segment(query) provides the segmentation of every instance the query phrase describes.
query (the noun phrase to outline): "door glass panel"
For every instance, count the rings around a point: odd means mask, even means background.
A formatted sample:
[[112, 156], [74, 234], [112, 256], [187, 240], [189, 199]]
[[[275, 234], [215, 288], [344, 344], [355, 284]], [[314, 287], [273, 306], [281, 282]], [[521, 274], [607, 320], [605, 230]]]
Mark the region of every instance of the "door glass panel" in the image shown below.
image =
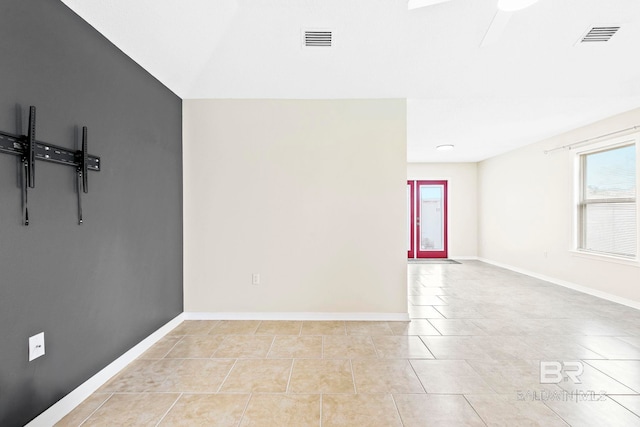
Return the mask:
[[444, 251], [444, 218], [443, 199], [444, 195], [443, 186], [439, 185], [420, 185], [420, 250], [425, 251]]

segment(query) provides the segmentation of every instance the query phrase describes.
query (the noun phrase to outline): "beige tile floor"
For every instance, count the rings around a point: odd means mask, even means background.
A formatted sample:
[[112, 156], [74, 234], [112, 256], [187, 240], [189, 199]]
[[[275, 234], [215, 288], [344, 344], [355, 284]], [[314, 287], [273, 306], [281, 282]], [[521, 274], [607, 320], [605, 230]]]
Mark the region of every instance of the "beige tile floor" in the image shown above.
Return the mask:
[[[58, 426], [355, 426], [640, 426], [640, 311], [479, 262], [467, 260], [461, 264], [413, 264], [408, 266], [410, 322], [272, 321], [185, 321], [65, 417]], [[575, 383], [567, 374], [559, 383], [540, 383], [540, 362], [580, 362], [582, 372]]]

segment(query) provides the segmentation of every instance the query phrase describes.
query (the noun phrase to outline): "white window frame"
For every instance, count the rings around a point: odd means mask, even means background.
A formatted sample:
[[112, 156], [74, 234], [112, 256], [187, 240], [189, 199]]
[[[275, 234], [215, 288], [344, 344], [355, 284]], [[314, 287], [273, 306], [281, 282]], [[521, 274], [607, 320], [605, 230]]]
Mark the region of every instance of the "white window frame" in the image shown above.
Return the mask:
[[581, 207], [583, 192], [584, 173], [583, 162], [584, 155], [605, 151], [635, 144], [636, 148], [636, 189], [640, 188], [640, 157], [639, 153], [640, 143], [640, 134], [636, 133], [627, 136], [610, 139], [597, 143], [575, 149], [574, 160], [574, 230], [573, 247], [571, 252], [579, 256], [593, 259], [609, 261], [617, 263], [640, 266], [640, 206], [638, 198], [639, 195], [637, 189], [635, 199], [636, 209], [636, 253], [634, 257], [585, 250], [580, 247], [583, 238], [582, 217], [582, 207]]

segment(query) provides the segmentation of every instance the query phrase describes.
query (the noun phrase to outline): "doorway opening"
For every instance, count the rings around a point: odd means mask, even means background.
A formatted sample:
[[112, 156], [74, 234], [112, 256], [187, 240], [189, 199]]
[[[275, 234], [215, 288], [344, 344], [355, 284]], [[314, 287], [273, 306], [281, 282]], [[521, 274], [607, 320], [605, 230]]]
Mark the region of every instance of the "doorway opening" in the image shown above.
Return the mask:
[[408, 213], [407, 234], [408, 258], [448, 258], [447, 201], [447, 181], [439, 180], [409, 180], [407, 184], [407, 209]]

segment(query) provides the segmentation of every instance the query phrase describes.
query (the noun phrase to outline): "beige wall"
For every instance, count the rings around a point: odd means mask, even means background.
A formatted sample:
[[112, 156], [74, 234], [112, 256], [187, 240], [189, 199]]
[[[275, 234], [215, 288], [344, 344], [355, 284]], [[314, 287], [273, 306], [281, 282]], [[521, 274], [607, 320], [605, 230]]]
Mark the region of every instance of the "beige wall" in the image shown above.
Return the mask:
[[427, 180], [448, 180], [448, 240], [449, 258], [477, 257], [477, 229], [478, 225], [477, 216], [478, 197], [477, 178], [477, 163], [408, 163], [407, 168], [407, 179], [412, 180], [422, 179]]
[[[406, 100], [184, 100], [184, 291], [186, 312], [321, 313], [407, 313], [405, 241], [406, 125]], [[260, 273], [262, 283], [256, 287], [251, 284], [252, 273]]]
[[596, 292], [603, 292], [640, 303], [640, 266], [621, 264], [599, 257], [589, 257], [577, 255], [573, 252], [574, 202], [574, 168], [575, 150], [559, 150], [545, 155], [544, 151], [640, 124], [640, 109], [638, 109], [484, 161], [479, 164], [479, 257], [588, 288]]

